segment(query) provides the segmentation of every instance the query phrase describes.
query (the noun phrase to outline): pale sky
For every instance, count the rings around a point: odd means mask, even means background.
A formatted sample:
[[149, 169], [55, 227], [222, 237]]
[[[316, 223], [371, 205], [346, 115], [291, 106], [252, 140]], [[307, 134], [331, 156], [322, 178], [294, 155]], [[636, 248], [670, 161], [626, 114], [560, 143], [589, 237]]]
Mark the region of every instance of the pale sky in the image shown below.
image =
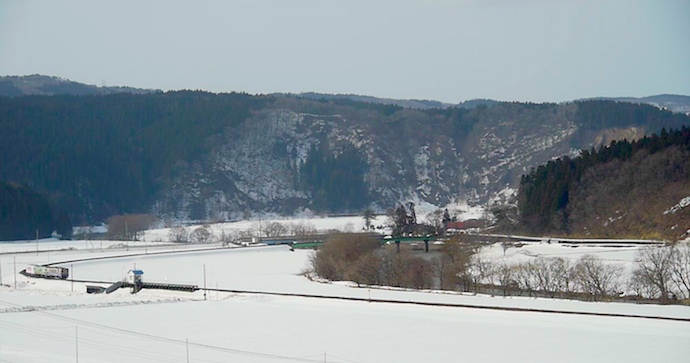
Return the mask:
[[297, 92], [350, 93], [393, 98], [431, 99], [454, 103], [473, 98], [524, 101], [562, 101], [595, 96], [643, 96], [666, 93], [690, 95], [690, 0], [522, 0], [250, 0], [198, 1], [0, 1], [0, 75], [46, 74], [89, 84], [164, 89], [201, 89], [216, 92], [242, 91], [250, 93]]

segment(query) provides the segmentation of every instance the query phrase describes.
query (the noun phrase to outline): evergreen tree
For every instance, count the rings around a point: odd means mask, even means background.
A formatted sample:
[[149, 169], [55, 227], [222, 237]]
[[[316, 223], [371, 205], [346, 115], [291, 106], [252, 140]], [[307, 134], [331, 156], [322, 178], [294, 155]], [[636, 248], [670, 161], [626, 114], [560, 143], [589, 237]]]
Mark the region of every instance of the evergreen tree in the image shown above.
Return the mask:
[[64, 211], [60, 210], [57, 218], [53, 218], [53, 208], [46, 197], [26, 187], [14, 183], [0, 182], [0, 240], [33, 240], [38, 234], [38, 238], [48, 238], [56, 230], [67, 238], [71, 237], [71, 224]]

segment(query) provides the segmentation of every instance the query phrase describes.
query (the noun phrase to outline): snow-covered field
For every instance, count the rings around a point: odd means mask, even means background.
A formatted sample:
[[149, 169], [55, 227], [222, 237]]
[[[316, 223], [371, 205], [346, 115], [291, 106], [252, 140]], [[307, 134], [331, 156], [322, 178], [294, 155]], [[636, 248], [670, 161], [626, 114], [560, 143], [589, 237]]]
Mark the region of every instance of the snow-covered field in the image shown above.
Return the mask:
[[570, 260], [574, 265], [580, 257], [587, 255], [593, 255], [600, 259], [606, 263], [617, 264], [623, 266], [623, 280], [626, 281], [632, 274], [635, 257], [642, 246], [638, 245], [621, 245], [613, 246], [604, 244], [602, 245], [589, 245], [563, 244], [540, 242], [521, 242], [515, 246], [511, 246], [504, 250], [503, 244], [498, 243], [483, 248], [480, 255], [495, 261], [504, 261], [508, 263], [515, 263], [526, 262], [541, 257], [545, 258], [560, 257]]
[[[209, 229], [217, 240], [222, 234], [231, 235], [243, 232], [252, 232], [256, 234], [260, 230], [265, 231], [266, 226], [272, 223], [280, 223], [290, 231], [292, 226], [303, 226], [310, 227], [321, 233], [336, 230], [343, 232], [359, 232], [365, 230], [365, 220], [360, 216], [320, 217], [308, 214], [289, 218], [270, 215], [260, 219], [256, 217], [251, 220], [245, 220], [234, 222], [209, 224]], [[463, 202], [446, 206], [458, 220], [478, 219], [486, 216], [486, 210], [481, 206], [469, 206]], [[145, 231], [143, 241], [155, 241], [164, 242], [170, 240], [170, 228], [160, 228]], [[416, 210], [419, 221], [426, 221], [432, 213], [440, 208], [417, 200]], [[387, 215], [378, 215], [371, 222], [377, 233], [390, 234], [390, 230], [387, 226]], [[186, 225], [185, 230], [190, 233], [202, 225]]]
[[66, 250], [100, 250], [118, 247], [135, 248], [157, 246], [165, 244], [160, 242], [128, 241], [89, 240], [80, 240], [76, 241], [68, 240], [60, 240], [56, 238], [49, 238], [36, 241], [24, 241], [0, 242], [0, 254], [8, 253], [53, 251]]
[[636, 254], [641, 247], [638, 245], [629, 245], [611, 246], [603, 245], [599, 246], [593, 245], [573, 245], [539, 242], [521, 242], [521, 247], [511, 246], [504, 250], [503, 246], [499, 243], [487, 247], [482, 250], [482, 255], [493, 259], [502, 259], [520, 262], [526, 261], [538, 257], [561, 257], [575, 260], [585, 255], [594, 255], [605, 261], [614, 263], [631, 264], [634, 260]]
[[188, 338], [190, 362], [259, 362], [280, 361], [343, 362], [443, 362], [454, 361], [517, 362], [551, 361], [566, 362], [653, 362], [684, 362], [688, 355], [689, 323], [617, 318], [589, 317], [444, 308], [437, 308], [315, 300], [284, 297], [250, 296], [223, 296], [222, 300], [136, 305], [117, 307], [0, 314], [0, 328], [3, 335], [0, 359], [11, 362], [72, 362], [76, 352], [75, 334], [79, 333], [79, 362], [186, 362]]
[[[17, 261], [18, 270], [31, 263], [46, 263], [46, 254], [54, 261], [134, 253], [123, 249], [82, 249], [0, 256], [4, 283], [10, 287], [0, 287], [0, 362], [75, 362], [76, 348], [75, 332], [79, 334], [79, 362], [186, 362], [188, 338], [190, 362], [211, 362], [324, 361], [324, 353], [328, 362], [429, 362], [452, 361], [513, 362], [553, 361], [564, 362], [648, 362], [652, 361], [685, 362], [690, 352], [690, 322], [629, 318], [406, 305], [307, 298], [208, 292], [206, 302], [202, 292], [191, 293], [145, 290], [134, 296], [123, 289], [109, 295], [86, 295], [84, 284], [18, 277], [18, 289], [13, 289], [13, 260]], [[689, 307], [584, 302], [517, 297], [509, 298], [440, 293], [360, 289], [346, 283], [321, 283], [310, 281], [299, 274], [308, 264], [310, 251], [291, 251], [283, 246], [209, 250], [179, 253], [155, 255], [149, 253], [173, 250], [172, 246], [153, 246], [135, 256], [71, 263], [76, 279], [117, 280], [135, 265], [144, 270], [144, 280], [204, 285], [204, 265], [207, 286], [214, 288], [311, 294], [408, 301], [669, 317], [690, 319]], [[613, 261], [629, 261], [636, 248], [570, 247], [535, 243], [504, 251], [499, 244], [482, 252], [490, 258], [527, 259], [534, 255], [576, 257], [589, 252]]]
[[[326, 232], [332, 230], [336, 230], [346, 232], [359, 232], [364, 230], [365, 222], [361, 216], [345, 216], [347, 217], [307, 218], [281, 218], [257, 220], [246, 220], [235, 222], [208, 224], [209, 228], [213, 235], [218, 238], [224, 233], [227, 235], [242, 232], [252, 232], [257, 233], [261, 228], [265, 229], [271, 223], [275, 222], [280, 223], [289, 229], [293, 226], [297, 225], [301, 225], [313, 228], [318, 232]], [[145, 232], [144, 240], [149, 241], [168, 241], [170, 234], [170, 228], [161, 228], [149, 230]], [[372, 221], [372, 225], [384, 227], [386, 220], [386, 216], [378, 216]], [[185, 229], [190, 233], [201, 226], [200, 225], [185, 226]], [[376, 230], [382, 233], [389, 230], [383, 228]]]

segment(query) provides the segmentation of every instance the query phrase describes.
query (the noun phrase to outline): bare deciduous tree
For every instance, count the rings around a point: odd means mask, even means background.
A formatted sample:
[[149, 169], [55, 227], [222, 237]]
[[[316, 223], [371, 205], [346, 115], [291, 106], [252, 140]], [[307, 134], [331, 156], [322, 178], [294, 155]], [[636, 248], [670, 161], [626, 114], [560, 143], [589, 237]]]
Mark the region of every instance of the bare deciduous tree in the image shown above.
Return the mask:
[[455, 290], [458, 284], [459, 280], [458, 274], [460, 269], [458, 268], [448, 256], [442, 255], [443, 256], [436, 257], [431, 260], [431, 267], [434, 274], [438, 280], [440, 289], [445, 290]]
[[498, 281], [502, 288], [505, 297], [510, 289], [517, 289], [519, 286], [516, 278], [518, 267], [514, 265], [504, 261], [503, 261], [496, 266], [496, 274]]
[[570, 260], [560, 257], [551, 259], [550, 265], [551, 273], [554, 279], [556, 289], [554, 290], [565, 295], [565, 297], [569, 297], [574, 289], [573, 283], [574, 279], [574, 275], [573, 266]]
[[171, 228], [170, 227], [169, 236], [169, 241], [171, 242], [184, 243], [188, 242], [188, 238], [189, 236], [186, 230], [183, 226], [175, 226]]
[[284, 224], [277, 222], [269, 222], [271, 223], [267, 223], [263, 229], [263, 234], [267, 237], [277, 237], [286, 235], [288, 233], [288, 229]]
[[317, 234], [317, 231], [314, 225], [306, 222], [301, 223], [295, 223], [290, 225], [291, 234], [299, 238], [302, 238]]
[[447, 210], [445, 210], [445, 216], [444, 214], [444, 210], [438, 209], [437, 210], [427, 215], [426, 220], [428, 225], [432, 231], [434, 235], [440, 236], [444, 235], [446, 230], [445, 223], [445, 219], [447, 215]]
[[574, 267], [575, 279], [582, 292], [589, 294], [593, 299], [603, 299], [620, 291], [620, 281], [623, 271], [623, 267], [618, 264], [611, 264], [605, 263], [595, 256], [591, 255], [585, 255], [579, 259]]
[[471, 259], [469, 264], [468, 275], [471, 279], [474, 290], [475, 293], [479, 292], [479, 285], [484, 283], [487, 284], [494, 285], [495, 269], [493, 262], [488, 259], [484, 258], [479, 255], [473, 255]]
[[232, 229], [228, 231], [224, 230], [221, 231], [220, 241], [221, 241], [224, 247], [229, 245], [230, 244], [235, 244], [239, 245], [241, 240], [243, 236], [241, 231], [233, 230]]
[[195, 243], [209, 243], [213, 241], [213, 235], [208, 226], [204, 225], [195, 229], [189, 236], [190, 242]]
[[537, 290], [545, 294], [550, 297], [554, 297], [557, 293], [561, 292], [559, 274], [558, 268], [562, 266], [554, 259], [538, 258], [527, 264], [527, 268], [532, 278], [533, 283]]
[[527, 263], [516, 266], [516, 280], [520, 290], [528, 293], [528, 296], [535, 292], [535, 285], [532, 280], [532, 276]]
[[380, 243], [376, 240], [368, 236], [353, 234], [341, 234], [330, 237], [313, 256], [312, 261], [312, 269], [320, 276], [330, 280], [343, 280], [348, 270], [362, 257], [380, 248]]
[[[673, 263], [672, 258], [674, 250], [669, 247], [647, 247], [639, 251], [635, 259], [635, 268], [634, 275], [638, 283], [653, 285], [659, 293], [658, 297], [662, 303], [668, 302], [673, 275]], [[655, 296], [649, 296], [652, 298], [658, 298]]]
[[407, 260], [404, 277], [404, 287], [419, 289], [430, 289], [433, 283], [433, 277], [431, 263], [420, 257], [414, 257]]
[[634, 270], [628, 284], [628, 290], [634, 292], [638, 299], [641, 297], [644, 298], [654, 298], [659, 295], [659, 291], [655, 285], [648, 283], [638, 270]]
[[361, 284], [368, 285], [382, 285], [381, 272], [381, 258], [375, 253], [368, 253], [357, 260], [351, 268], [347, 269], [345, 276], [346, 279], [356, 282], [359, 286]]
[[354, 225], [355, 224], [347, 222], [343, 227], [342, 232], [347, 233], [354, 233], [355, 231]]
[[685, 299], [690, 299], [690, 243], [686, 242], [676, 246], [672, 256], [672, 279], [680, 298]]
[[108, 238], [115, 240], [139, 240], [142, 236], [142, 232], [151, 227], [157, 220], [155, 216], [148, 214], [128, 214], [124, 215], [112, 216], [106, 220], [108, 227]]

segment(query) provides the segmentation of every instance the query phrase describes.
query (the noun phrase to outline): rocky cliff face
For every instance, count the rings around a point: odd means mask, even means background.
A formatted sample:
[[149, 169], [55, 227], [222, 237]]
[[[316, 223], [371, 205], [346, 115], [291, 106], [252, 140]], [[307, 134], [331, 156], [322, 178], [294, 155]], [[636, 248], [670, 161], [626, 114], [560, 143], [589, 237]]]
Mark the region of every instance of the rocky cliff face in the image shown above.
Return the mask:
[[[578, 155], [580, 148], [587, 148], [618, 134], [629, 134], [619, 130], [583, 131], [576, 122], [577, 104], [547, 105], [501, 104], [469, 111], [465, 116], [474, 121], [471, 129], [461, 137], [454, 136], [447, 122], [431, 115], [408, 109], [398, 111], [386, 117], [377, 116], [372, 112], [333, 107], [324, 112], [305, 112], [310, 101], [299, 103], [276, 103], [278, 107], [265, 109], [255, 113], [241, 128], [231, 130], [210, 140], [213, 151], [203, 158], [183, 167], [184, 171], [160, 195], [153, 209], [157, 214], [178, 219], [219, 219], [241, 217], [249, 210], [288, 213], [310, 206], [311, 193], [299, 187], [299, 165], [304, 162], [310, 147], [324, 143], [336, 154], [348, 144], [359, 150], [368, 165], [364, 180], [368, 183], [373, 207], [383, 210], [409, 200], [441, 206], [454, 202], [485, 203], [509, 197], [519, 182], [519, 177], [533, 167], [565, 154]], [[631, 132], [642, 133], [639, 127]]]

